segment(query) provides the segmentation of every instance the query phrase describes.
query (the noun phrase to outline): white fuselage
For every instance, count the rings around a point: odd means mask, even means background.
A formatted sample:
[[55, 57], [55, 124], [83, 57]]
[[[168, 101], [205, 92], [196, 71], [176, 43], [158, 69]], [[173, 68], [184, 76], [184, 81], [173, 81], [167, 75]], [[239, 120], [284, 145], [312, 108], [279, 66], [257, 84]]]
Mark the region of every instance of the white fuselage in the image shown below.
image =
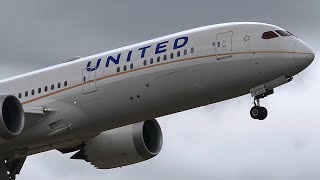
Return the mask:
[[[56, 148], [70, 146], [107, 130], [138, 122], [143, 121], [236, 97], [249, 93], [250, 89], [281, 76], [292, 77], [309, 65], [314, 58], [314, 54], [298, 39], [294, 36], [289, 36], [270, 39], [261, 39], [262, 34], [268, 31], [281, 30], [281, 28], [267, 24], [255, 23], [229, 23], [204, 27], [182, 32], [137, 44], [50, 67], [1, 81], [0, 86], [0, 92], [12, 94], [19, 98], [26, 112], [26, 127], [22, 134], [12, 140], [0, 144], [0, 152], [4, 157], [31, 154]], [[44, 108], [49, 111], [43, 115], [28, 116], [28, 112], [36, 111]]]

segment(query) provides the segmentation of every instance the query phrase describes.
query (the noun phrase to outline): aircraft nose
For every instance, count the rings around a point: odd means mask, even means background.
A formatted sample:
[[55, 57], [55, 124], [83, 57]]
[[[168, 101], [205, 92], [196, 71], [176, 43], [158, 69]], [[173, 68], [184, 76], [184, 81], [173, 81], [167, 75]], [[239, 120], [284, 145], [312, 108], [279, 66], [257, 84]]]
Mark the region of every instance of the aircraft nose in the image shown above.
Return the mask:
[[296, 66], [299, 72], [303, 70], [309, 66], [313, 61], [315, 58], [315, 54], [309, 46], [302, 41], [298, 39], [295, 45], [294, 52], [294, 56], [296, 64]]

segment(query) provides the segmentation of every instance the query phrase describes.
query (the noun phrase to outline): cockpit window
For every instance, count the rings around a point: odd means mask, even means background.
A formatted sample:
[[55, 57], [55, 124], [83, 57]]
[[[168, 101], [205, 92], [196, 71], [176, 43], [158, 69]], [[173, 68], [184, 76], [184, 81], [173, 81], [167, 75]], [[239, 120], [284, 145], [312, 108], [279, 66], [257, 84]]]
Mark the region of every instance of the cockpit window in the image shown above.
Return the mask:
[[276, 32], [271, 31], [267, 31], [269, 32], [264, 32], [262, 36], [263, 39], [270, 39], [279, 37], [280, 36], [275, 33]]
[[289, 33], [283, 30], [276, 30], [277, 33], [282, 36], [291, 36], [291, 33]]

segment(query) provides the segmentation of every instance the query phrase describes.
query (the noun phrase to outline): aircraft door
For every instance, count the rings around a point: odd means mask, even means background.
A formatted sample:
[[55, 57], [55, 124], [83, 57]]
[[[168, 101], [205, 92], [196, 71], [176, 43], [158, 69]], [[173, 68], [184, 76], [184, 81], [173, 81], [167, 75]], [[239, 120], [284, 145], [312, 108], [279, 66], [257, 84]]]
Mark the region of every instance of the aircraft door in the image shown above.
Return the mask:
[[92, 92], [97, 91], [96, 78], [96, 70], [94, 71], [88, 71], [86, 67], [84, 70], [83, 68], [82, 75], [82, 88], [83, 94], [91, 93]]
[[220, 59], [228, 58], [232, 57], [232, 41], [233, 33], [231, 30], [230, 32], [226, 32], [218, 34], [216, 38], [216, 54], [217, 60], [222, 60]]

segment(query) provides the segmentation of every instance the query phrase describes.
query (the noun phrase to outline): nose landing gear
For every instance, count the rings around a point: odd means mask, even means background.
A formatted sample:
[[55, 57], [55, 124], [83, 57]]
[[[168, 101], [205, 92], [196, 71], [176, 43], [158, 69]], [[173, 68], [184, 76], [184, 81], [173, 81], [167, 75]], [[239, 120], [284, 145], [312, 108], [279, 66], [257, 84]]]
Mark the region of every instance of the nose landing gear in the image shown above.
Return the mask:
[[251, 93], [254, 98], [254, 107], [251, 108], [250, 113], [251, 117], [254, 119], [260, 120], [264, 120], [266, 119], [268, 115], [268, 111], [267, 110], [265, 107], [260, 106], [260, 99], [264, 98], [274, 93], [274, 90], [272, 89], [270, 90], [265, 87], [265, 85], [262, 85], [255, 88], [254, 87]]
[[278, 87], [291, 81], [292, 81], [292, 77], [287, 78], [286, 76], [282, 76], [266, 83], [250, 89], [250, 94], [251, 92], [252, 97], [254, 97], [254, 107], [251, 108], [250, 113], [250, 114], [253, 119], [262, 120], [266, 119], [268, 115], [268, 112], [266, 108], [261, 106], [260, 105], [260, 99], [264, 98], [274, 93], [274, 88]]

